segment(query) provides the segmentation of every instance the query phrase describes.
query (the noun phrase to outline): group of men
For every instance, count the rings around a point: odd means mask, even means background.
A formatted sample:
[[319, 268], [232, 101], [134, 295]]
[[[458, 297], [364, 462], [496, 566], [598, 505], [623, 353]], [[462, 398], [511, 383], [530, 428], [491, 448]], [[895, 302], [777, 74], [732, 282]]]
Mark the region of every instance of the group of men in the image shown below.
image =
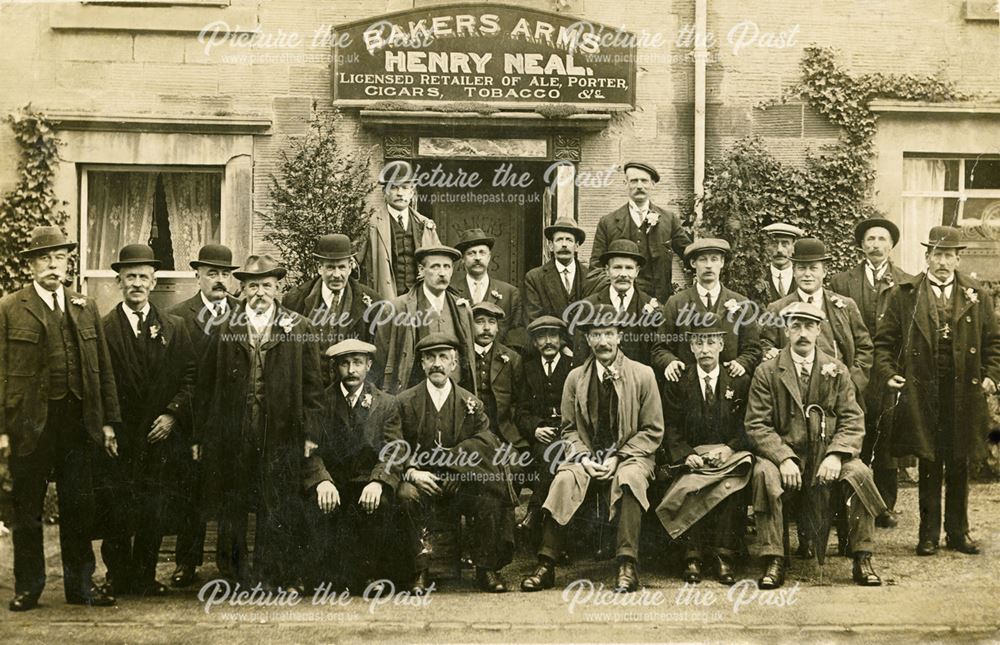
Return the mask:
[[[33, 283], [0, 301], [0, 450], [9, 455], [13, 477], [15, 594], [11, 610], [34, 609], [45, 584], [41, 512], [47, 481], [57, 482], [61, 548], [68, 603], [114, 605], [119, 594], [164, 595], [169, 589], [154, 576], [162, 537], [178, 534], [173, 587], [192, 585], [202, 562], [207, 520], [218, 521], [217, 565], [224, 578], [302, 593], [324, 582], [364, 593], [381, 593], [380, 580], [403, 571], [415, 595], [431, 590], [436, 525], [453, 526], [483, 592], [507, 591], [501, 569], [510, 562], [518, 533], [537, 551], [537, 565], [519, 586], [527, 592], [550, 588], [578, 527], [600, 534], [593, 552], [616, 561], [615, 590], [637, 590], [640, 529], [648, 511], [684, 546], [682, 578], [695, 584], [711, 569], [722, 584], [733, 584], [749, 505], [753, 508], [763, 570], [758, 586], [773, 589], [784, 583], [788, 519], [798, 526], [799, 555], [823, 557], [833, 523], [858, 585], [882, 584], [872, 564], [875, 527], [895, 525], [896, 457], [916, 456], [920, 467], [920, 556], [936, 553], [941, 533], [943, 481], [947, 546], [967, 554], [979, 552], [967, 529], [968, 469], [987, 426], [986, 398], [1000, 378], [1000, 342], [990, 294], [958, 270], [962, 234], [952, 227], [934, 227], [927, 236], [927, 272], [907, 276], [888, 260], [900, 234], [893, 222], [875, 217], [858, 223], [855, 237], [866, 259], [826, 282], [829, 255], [823, 242], [784, 222], [769, 225], [769, 303], [755, 303], [722, 282], [732, 250], [724, 239], [690, 239], [675, 215], [650, 203], [658, 172], [646, 163], [625, 164], [628, 203], [600, 220], [589, 264], [576, 257], [587, 235], [572, 219], [558, 219], [544, 229], [549, 259], [526, 275], [521, 290], [490, 275], [494, 238], [478, 228], [464, 231], [452, 247], [440, 243], [433, 222], [413, 209], [414, 177], [407, 163], [383, 174], [385, 203], [361, 241], [330, 233], [316, 239], [317, 275], [281, 295], [286, 269], [269, 255], [252, 255], [239, 267], [226, 246], [206, 245], [192, 263], [200, 290], [168, 311], [150, 302], [159, 262], [146, 244], [127, 245], [112, 265], [123, 300], [101, 319], [94, 300], [65, 287], [72, 242], [56, 227], [38, 227], [24, 252]], [[693, 286], [675, 292], [671, 272], [675, 252], [694, 273]], [[99, 536], [108, 578], [98, 586], [91, 540]], [[524, 487], [532, 493], [517, 525], [515, 511]], [[93, 521], [98, 508], [108, 515], [99, 532]], [[248, 538], [250, 514], [256, 521], [252, 550]]]

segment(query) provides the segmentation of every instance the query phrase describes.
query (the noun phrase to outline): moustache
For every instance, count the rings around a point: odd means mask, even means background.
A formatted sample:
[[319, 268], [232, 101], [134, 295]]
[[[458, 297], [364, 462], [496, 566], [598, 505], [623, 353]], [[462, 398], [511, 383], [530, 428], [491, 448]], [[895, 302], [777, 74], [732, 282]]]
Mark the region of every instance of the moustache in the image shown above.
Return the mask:
[[445, 375], [446, 373], [444, 369], [442, 368], [430, 368], [427, 372], [428, 375], [433, 374], [438, 374]]
[[228, 291], [225, 285], [221, 283], [216, 283], [212, 288], [213, 291], [220, 290], [224, 292], [228, 292]]

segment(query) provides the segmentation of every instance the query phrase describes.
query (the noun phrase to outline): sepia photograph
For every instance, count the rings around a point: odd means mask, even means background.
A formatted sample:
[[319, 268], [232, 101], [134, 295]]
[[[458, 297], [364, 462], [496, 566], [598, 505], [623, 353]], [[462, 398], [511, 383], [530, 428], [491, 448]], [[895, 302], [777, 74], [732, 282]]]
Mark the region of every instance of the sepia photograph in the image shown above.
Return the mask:
[[0, 640], [10, 643], [997, 643], [1000, 631], [1000, 0], [0, 0], [0, 614]]

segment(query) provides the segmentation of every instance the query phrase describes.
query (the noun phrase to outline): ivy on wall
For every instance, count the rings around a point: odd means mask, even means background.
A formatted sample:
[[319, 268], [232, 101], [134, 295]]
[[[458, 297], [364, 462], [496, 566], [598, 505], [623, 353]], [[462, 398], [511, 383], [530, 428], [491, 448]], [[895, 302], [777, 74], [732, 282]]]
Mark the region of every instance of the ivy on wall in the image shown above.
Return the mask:
[[739, 141], [719, 159], [707, 163], [699, 236], [725, 237], [740, 253], [734, 255], [727, 270], [727, 285], [758, 301], [765, 301], [768, 260], [762, 228], [776, 221], [788, 222], [823, 240], [834, 257], [827, 270], [831, 273], [845, 269], [861, 258], [853, 238], [853, 229], [860, 219], [881, 215], [870, 201], [875, 174], [872, 164], [876, 117], [868, 106], [873, 99], [895, 99], [936, 102], [968, 99], [948, 82], [939, 78], [877, 73], [853, 76], [838, 65], [834, 49], [813, 46], [806, 48], [801, 64], [802, 80], [786, 98], [799, 98], [842, 129], [837, 143], [823, 147], [819, 152], [808, 152], [801, 167], [786, 165], [777, 160], [759, 137], [747, 137]]
[[31, 277], [26, 264], [18, 253], [27, 247], [32, 228], [45, 225], [64, 226], [69, 217], [63, 207], [68, 203], [55, 197], [54, 185], [55, 171], [59, 162], [58, 153], [59, 143], [48, 120], [28, 105], [4, 119], [11, 125], [20, 154], [18, 183], [0, 199], [0, 293], [6, 294], [21, 288]]

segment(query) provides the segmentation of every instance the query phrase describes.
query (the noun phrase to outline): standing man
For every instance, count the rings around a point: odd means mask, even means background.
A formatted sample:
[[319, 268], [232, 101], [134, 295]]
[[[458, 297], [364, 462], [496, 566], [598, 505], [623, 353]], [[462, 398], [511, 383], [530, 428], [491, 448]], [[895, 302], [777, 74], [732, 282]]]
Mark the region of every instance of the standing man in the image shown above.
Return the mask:
[[119, 456], [110, 466], [110, 506], [111, 526], [102, 543], [102, 556], [108, 571], [109, 592], [159, 596], [167, 594], [169, 589], [154, 578], [162, 536], [168, 531], [167, 522], [178, 516], [178, 501], [184, 497], [182, 476], [191, 457], [191, 403], [196, 372], [195, 356], [184, 319], [162, 311], [148, 300], [156, 284], [155, 272], [160, 264], [150, 247], [136, 243], [120, 249], [118, 262], [112, 263], [123, 299], [102, 321], [114, 372], [122, 419], [119, 441]]
[[400, 410], [396, 399], [366, 381], [375, 350], [373, 345], [354, 339], [346, 339], [329, 348], [327, 354], [333, 362], [338, 379], [325, 390], [323, 424], [316, 451], [305, 461], [304, 488], [308, 492], [309, 558], [314, 567], [310, 583], [332, 582], [358, 593], [364, 592], [374, 580], [386, 577], [385, 559], [393, 545], [394, 494], [399, 482], [399, 473], [393, 471], [384, 460], [383, 447], [402, 438]]
[[511, 559], [513, 548], [513, 505], [516, 501], [509, 479], [509, 470], [494, 463], [500, 440], [490, 429], [483, 403], [471, 392], [459, 386], [450, 376], [457, 368], [459, 345], [456, 338], [433, 332], [422, 338], [416, 346], [426, 379], [399, 395], [406, 458], [402, 463], [404, 481], [398, 490], [408, 550], [414, 561], [414, 579], [410, 590], [416, 595], [423, 595], [433, 588], [429, 576], [430, 557], [433, 547], [427, 539], [429, 517], [432, 512], [443, 513], [454, 519], [457, 526], [462, 514], [471, 520], [474, 533], [474, 558], [479, 589], [491, 593], [502, 593], [508, 590], [500, 571]]
[[800, 520], [807, 518], [809, 538], [824, 546], [827, 536], [818, 524], [830, 524], [829, 486], [840, 485], [847, 502], [849, 533], [848, 552], [853, 555], [853, 580], [860, 586], [877, 586], [882, 583], [870, 560], [874, 546], [874, 518], [885, 508], [872, 479], [871, 471], [859, 458], [864, 432], [863, 412], [857, 402], [847, 366], [817, 345], [825, 312], [814, 304], [794, 302], [781, 311], [789, 342], [776, 359], [763, 362], [753, 375], [744, 427], [752, 450], [758, 458], [754, 467], [753, 488], [758, 544], [766, 567], [757, 585], [761, 589], [775, 589], [784, 583], [783, 506], [793, 498], [801, 504]]
[[[610, 509], [610, 521], [618, 517], [616, 554], [618, 562], [615, 591], [632, 592], [639, 588], [637, 565], [642, 514], [649, 508], [647, 489], [654, 475], [655, 455], [663, 436], [663, 418], [660, 395], [652, 368], [632, 360], [619, 350], [620, 335], [614, 308], [602, 305], [585, 330], [592, 356], [570, 372], [564, 387], [561, 411], [564, 447], [563, 457], [543, 507], [550, 513], [544, 522], [542, 540], [535, 571], [520, 582], [522, 591], [537, 591], [555, 586], [555, 561], [561, 556], [566, 526], [578, 512], [594, 513], [594, 506]], [[599, 496], [604, 496], [606, 504], [597, 504]]]
[[759, 339], [759, 330], [752, 314], [755, 309], [746, 296], [729, 289], [722, 284], [721, 273], [730, 254], [730, 244], [724, 239], [704, 238], [694, 242], [685, 249], [685, 261], [695, 270], [695, 282], [693, 286], [671, 296], [664, 308], [659, 342], [653, 350], [653, 366], [658, 374], [663, 374], [667, 381], [675, 383], [680, 382], [682, 373], [696, 362], [689, 342], [684, 342], [683, 328], [700, 326], [709, 312], [720, 319], [720, 325], [726, 330], [720, 361], [731, 377], [750, 375], [761, 360], [762, 352]]
[[444, 246], [418, 248], [416, 255], [424, 275], [406, 293], [387, 302], [380, 310], [375, 322], [377, 327], [374, 344], [377, 348], [372, 373], [373, 381], [388, 393], [394, 395], [421, 382], [424, 376], [418, 368], [415, 346], [421, 339], [432, 333], [441, 333], [455, 338], [459, 341], [458, 372], [453, 376], [457, 382], [473, 391], [477, 388], [474, 364], [474, 339], [471, 303], [465, 298], [459, 297], [449, 290], [454, 264], [462, 256], [455, 248]]
[[[210, 244], [199, 249], [198, 259], [189, 263], [195, 271], [199, 290], [192, 297], [173, 306], [167, 313], [180, 317], [185, 323], [192, 346], [197, 368], [208, 347], [211, 336], [216, 333], [223, 322], [238, 306], [239, 301], [231, 295], [231, 273], [237, 266], [232, 263], [232, 251], [224, 245]], [[190, 457], [180, 465], [186, 508], [181, 510], [176, 545], [176, 567], [171, 576], [171, 586], [185, 587], [197, 581], [197, 569], [203, 562], [206, 521], [201, 509], [201, 492], [203, 483], [201, 463]]]
[[219, 505], [219, 559], [222, 571], [230, 571], [244, 582], [250, 576], [247, 540], [247, 515], [256, 512], [256, 529], [253, 579], [269, 586], [298, 586], [302, 563], [301, 475], [307, 439], [315, 446], [318, 436], [318, 417], [322, 408], [322, 383], [317, 345], [309, 321], [277, 304], [278, 282], [287, 273], [270, 255], [250, 256], [242, 270], [233, 273], [241, 281], [246, 300], [222, 325], [218, 334], [213, 336], [200, 369], [196, 397], [195, 435], [196, 453], [204, 449], [207, 500]]
[[91, 521], [94, 511], [91, 453], [93, 443], [103, 447], [108, 456], [117, 456], [117, 442], [114, 426], [120, 422], [118, 400], [110, 358], [95, 301], [62, 286], [67, 277], [69, 255], [77, 244], [68, 240], [58, 227], [44, 226], [33, 229], [28, 248], [21, 252], [33, 277], [31, 285], [0, 298], [0, 455], [10, 458], [14, 512], [13, 538], [15, 595], [9, 604], [10, 611], [27, 611], [36, 607], [46, 581], [42, 517], [47, 484], [53, 471], [58, 493], [60, 524], [59, 535], [66, 603], [99, 606], [115, 605], [115, 598], [92, 586], [95, 559], [91, 544]]
[[663, 322], [661, 304], [646, 292], [636, 286], [637, 278], [646, 260], [635, 243], [625, 239], [619, 239], [612, 242], [600, 258], [610, 280], [610, 284], [569, 307], [563, 315], [569, 324], [577, 327], [575, 354], [580, 364], [590, 355], [590, 345], [582, 325], [574, 325], [573, 321], [583, 320], [594, 314], [597, 308], [603, 305], [610, 306], [619, 316], [620, 343], [619, 349], [631, 359], [651, 366], [654, 349], [658, 344], [659, 330]]
[[[877, 324], [887, 307], [889, 290], [895, 285], [910, 280], [912, 276], [893, 265], [889, 255], [899, 240], [899, 230], [893, 222], [882, 218], [871, 218], [858, 223], [855, 229], [855, 239], [866, 258], [854, 268], [834, 275], [830, 281], [830, 290], [850, 298], [859, 306], [862, 318], [870, 336], [875, 337]], [[881, 379], [873, 379], [865, 388], [866, 433], [861, 458], [872, 467], [876, 485], [888, 508], [885, 513], [876, 518], [876, 526], [891, 528], [897, 525], [894, 510], [898, 492], [898, 460], [891, 455], [890, 423], [880, 423], [889, 404], [887, 386]]]
[[[288, 291], [282, 298], [283, 306], [304, 316], [310, 321], [319, 337], [321, 354], [334, 344], [349, 338], [359, 339], [366, 342], [372, 340], [371, 321], [374, 315], [373, 307], [381, 300], [379, 294], [350, 276], [357, 265], [349, 238], [341, 233], [321, 236], [312, 255], [318, 262], [318, 276]], [[329, 367], [324, 365], [323, 373], [324, 383], [328, 385], [335, 380]]]
[[792, 266], [790, 258], [795, 241], [805, 235], [803, 230], [796, 226], [779, 222], [766, 226], [761, 229], [768, 237], [766, 244], [766, 249], [770, 263], [769, 268], [769, 273], [765, 281], [767, 285], [767, 297], [765, 302], [759, 303], [765, 306], [790, 294], [796, 289]]
[[511, 284], [490, 276], [488, 271], [496, 238], [487, 235], [482, 229], [475, 228], [464, 231], [454, 247], [461, 253], [465, 271], [463, 276], [454, 282], [453, 288], [474, 305], [485, 302], [497, 305], [504, 313], [497, 338], [501, 343], [506, 343], [510, 332], [516, 329], [523, 339], [523, 311], [520, 291]]
[[525, 277], [524, 286], [524, 295], [526, 320], [530, 322], [544, 315], [562, 318], [566, 308], [570, 303], [582, 300], [587, 294], [586, 279], [587, 267], [577, 259], [577, 251], [586, 238], [585, 231], [577, 226], [575, 220], [567, 217], [557, 219], [554, 224], [545, 227], [544, 232], [551, 259], [544, 264], [529, 271]]
[[660, 177], [655, 168], [646, 163], [629, 162], [624, 165], [625, 181], [629, 197], [628, 203], [601, 218], [596, 230], [590, 263], [591, 272], [604, 267], [604, 262], [601, 258], [615, 240], [624, 239], [631, 241], [637, 245], [645, 261], [637, 279], [637, 287], [664, 303], [673, 292], [672, 273], [673, 252], [680, 255], [691, 242], [689, 234], [682, 228], [680, 219], [677, 215], [651, 203], [650, 194], [653, 185], [659, 182]]
[[925, 243], [927, 271], [900, 283], [890, 291], [888, 303], [876, 335], [877, 375], [896, 395], [892, 435], [892, 454], [898, 457], [913, 455], [919, 459], [919, 493], [920, 521], [917, 555], [928, 556], [937, 553], [942, 521], [942, 481], [945, 487], [944, 526], [948, 548], [967, 554], [978, 554], [978, 545], [969, 537], [968, 512], [968, 462], [984, 453], [984, 437], [991, 424], [985, 396], [995, 393], [1000, 377], [1000, 337], [991, 296], [982, 286], [957, 270], [963, 245], [959, 228], [944, 226], [932, 227]]
[[479, 387], [479, 398], [483, 401], [492, 429], [502, 440], [518, 451], [526, 449], [527, 445], [518, 430], [514, 420], [514, 392], [521, 365], [520, 355], [497, 340], [500, 326], [504, 318], [504, 311], [494, 304], [489, 302], [480, 302], [472, 307], [474, 319], [476, 381]]
[[362, 282], [378, 293], [381, 300], [389, 300], [405, 293], [416, 283], [419, 276], [416, 250], [423, 247], [440, 245], [434, 222], [416, 211], [414, 202], [416, 191], [416, 175], [411, 165], [405, 161], [392, 161], [383, 166], [379, 179], [383, 187], [385, 207], [375, 211], [370, 219], [368, 235], [363, 240], [358, 261], [360, 266]]
[[701, 582], [706, 558], [710, 558], [721, 584], [734, 585], [735, 558], [741, 547], [742, 529], [747, 501], [743, 492], [750, 479], [752, 464], [744, 429], [744, 419], [750, 382], [750, 374], [733, 376], [721, 366], [720, 356], [729, 333], [720, 316], [708, 312], [700, 324], [689, 326], [686, 333], [690, 350], [695, 359], [695, 366], [683, 373], [679, 382], [665, 384], [663, 399], [665, 426], [664, 447], [669, 463], [685, 469], [667, 491], [656, 512], [664, 527], [674, 540], [683, 536], [686, 548], [683, 580], [691, 584]]

